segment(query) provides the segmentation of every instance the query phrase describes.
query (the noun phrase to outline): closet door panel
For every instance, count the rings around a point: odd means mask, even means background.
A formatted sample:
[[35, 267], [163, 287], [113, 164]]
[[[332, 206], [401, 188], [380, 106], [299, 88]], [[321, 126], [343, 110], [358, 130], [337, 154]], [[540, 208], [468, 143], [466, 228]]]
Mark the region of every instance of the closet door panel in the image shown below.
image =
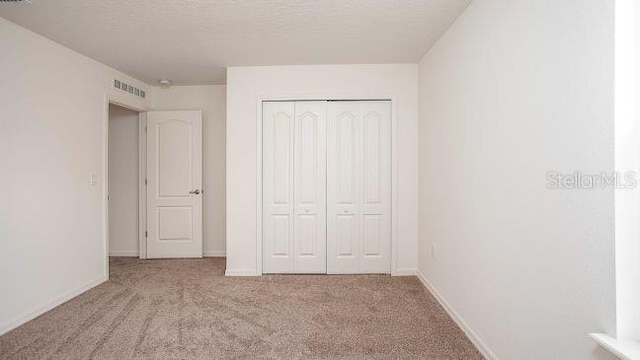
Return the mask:
[[294, 271], [294, 187], [293, 180], [294, 158], [294, 102], [264, 102], [263, 107], [263, 273], [290, 273]]
[[386, 101], [361, 102], [362, 125], [363, 163], [363, 173], [361, 213], [362, 219], [362, 237], [361, 272], [366, 273], [390, 272], [391, 216], [391, 115], [390, 102]]
[[360, 248], [359, 239], [360, 223], [358, 204], [361, 196], [358, 190], [358, 184], [361, 180], [360, 162], [361, 152], [359, 144], [360, 120], [359, 106], [357, 102], [329, 102], [328, 148], [327, 152], [328, 160], [327, 189], [328, 193], [327, 252], [327, 258], [328, 273], [359, 273], [359, 261]]
[[327, 106], [325, 101], [309, 101], [307, 102], [295, 102], [295, 136], [294, 165], [295, 173], [294, 182], [295, 216], [294, 233], [295, 273], [326, 273], [326, 128], [326, 118]]

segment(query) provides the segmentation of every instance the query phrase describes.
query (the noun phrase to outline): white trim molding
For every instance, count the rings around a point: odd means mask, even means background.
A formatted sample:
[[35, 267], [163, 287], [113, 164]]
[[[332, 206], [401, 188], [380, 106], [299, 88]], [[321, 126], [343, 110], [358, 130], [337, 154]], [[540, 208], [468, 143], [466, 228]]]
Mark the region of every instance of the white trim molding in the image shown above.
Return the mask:
[[138, 257], [139, 255], [140, 254], [136, 251], [110, 251], [109, 254], [110, 257]]
[[4, 324], [0, 324], [0, 335], [2, 335], [51, 310], [56, 307], [87, 291], [108, 280], [106, 276], [101, 276], [83, 285], [63, 294], [46, 304], [40, 306]]
[[146, 162], [147, 156], [147, 112], [139, 112], [138, 149], [138, 193], [138, 245], [139, 249], [138, 254], [140, 259], [147, 259], [146, 253], [147, 249], [146, 244], [147, 218], [146, 207], [146, 198], [147, 194], [146, 177], [147, 179], [146, 170], [147, 166]]
[[226, 251], [222, 250], [213, 250], [211, 251], [204, 251], [203, 256], [206, 257], [226, 257]]
[[447, 313], [462, 330], [479, 351], [486, 359], [493, 360], [497, 360], [498, 358], [481, 339], [462, 318], [429, 281], [422, 272], [418, 270], [417, 273], [417, 277], [425, 287], [434, 297]]
[[[141, 113], [147, 111], [146, 107], [118, 101], [115, 97], [105, 93], [103, 99], [104, 103], [103, 114], [103, 143], [102, 147], [103, 155], [103, 176], [102, 180], [103, 186], [103, 196], [102, 209], [103, 213], [102, 217], [103, 221], [103, 229], [102, 233], [103, 237], [103, 250], [104, 258], [103, 267], [103, 275], [105, 279], [109, 279], [109, 215], [108, 217], [109, 209], [109, 150], [109, 121], [110, 113], [109, 108], [110, 104], [120, 106]], [[140, 224], [138, 224], [138, 228], [140, 228]]]
[[633, 360], [640, 359], [640, 342], [631, 340], [617, 339], [615, 337], [605, 334], [590, 333], [589, 336], [594, 339], [597, 343], [620, 359], [627, 360]]
[[417, 274], [417, 269], [397, 269], [395, 274], [393, 275], [396, 276], [416, 276]]
[[225, 276], [245, 277], [250, 276], [261, 276], [262, 274], [258, 272], [254, 269], [241, 269], [235, 270], [231, 269], [227, 269], [225, 272]]

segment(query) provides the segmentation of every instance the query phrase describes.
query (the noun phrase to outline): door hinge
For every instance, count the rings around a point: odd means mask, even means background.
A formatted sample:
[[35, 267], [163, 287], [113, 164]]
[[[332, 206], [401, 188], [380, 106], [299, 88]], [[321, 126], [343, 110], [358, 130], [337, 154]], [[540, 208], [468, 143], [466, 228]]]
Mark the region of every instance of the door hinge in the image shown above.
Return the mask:
[[145, 238], [148, 237], [148, 233], [149, 232], [145, 231]]
[[144, 131], [146, 134], [147, 130], [147, 126], [144, 127]]
[[144, 185], [147, 186], [148, 182], [146, 177], [144, 180]]

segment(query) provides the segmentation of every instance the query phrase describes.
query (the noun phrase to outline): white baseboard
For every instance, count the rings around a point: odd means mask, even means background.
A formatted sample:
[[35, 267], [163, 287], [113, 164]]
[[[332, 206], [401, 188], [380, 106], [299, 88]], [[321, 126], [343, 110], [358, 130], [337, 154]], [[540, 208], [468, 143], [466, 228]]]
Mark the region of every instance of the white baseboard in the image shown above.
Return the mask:
[[395, 276], [414, 276], [417, 274], [417, 270], [415, 269], [397, 269], [396, 272]]
[[418, 278], [427, 289], [462, 330], [485, 358], [491, 360], [497, 360], [496, 356], [489, 348], [471, 328], [428, 280], [421, 271], [417, 270], [417, 275]]
[[243, 269], [245, 270], [240, 269], [240, 270], [227, 269], [225, 272], [225, 276], [245, 276], [243, 277], [250, 276], [261, 276], [261, 274], [257, 273], [255, 269], [249, 269], [251, 270]]
[[139, 252], [137, 251], [110, 251], [109, 254], [110, 257], [139, 257]]
[[204, 257], [226, 257], [226, 251], [215, 250], [213, 251], [205, 251], [203, 254]]
[[13, 319], [4, 324], [0, 324], [0, 336], [16, 328], [37, 317], [54, 308], [104, 282], [108, 279], [102, 274], [101, 276], [56, 298], [50, 302]]
[[[110, 251], [109, 256], [112, 257], [139, 257], [139, 253], [136, 251]], [[226, 252], [224, 251], [207, 251], [203, 253], [203, 257], [226, 257]]]

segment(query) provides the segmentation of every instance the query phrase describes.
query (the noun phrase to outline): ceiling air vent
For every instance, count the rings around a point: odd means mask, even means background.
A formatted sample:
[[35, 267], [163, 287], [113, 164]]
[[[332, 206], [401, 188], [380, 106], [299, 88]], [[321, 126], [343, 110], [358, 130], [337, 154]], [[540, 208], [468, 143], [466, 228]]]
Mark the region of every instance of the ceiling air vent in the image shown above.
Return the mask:
[[0, 3], [16, 3], [20, 2], [31, 3], [31, 0], [0, 0]]
[[146, 93], [145, 91], [135, 87], [122, 81], [115, 79], [114, 80], [113, 85], [115, 88], [128, 93], [137, 97], [144, 99], [146, 98]]

